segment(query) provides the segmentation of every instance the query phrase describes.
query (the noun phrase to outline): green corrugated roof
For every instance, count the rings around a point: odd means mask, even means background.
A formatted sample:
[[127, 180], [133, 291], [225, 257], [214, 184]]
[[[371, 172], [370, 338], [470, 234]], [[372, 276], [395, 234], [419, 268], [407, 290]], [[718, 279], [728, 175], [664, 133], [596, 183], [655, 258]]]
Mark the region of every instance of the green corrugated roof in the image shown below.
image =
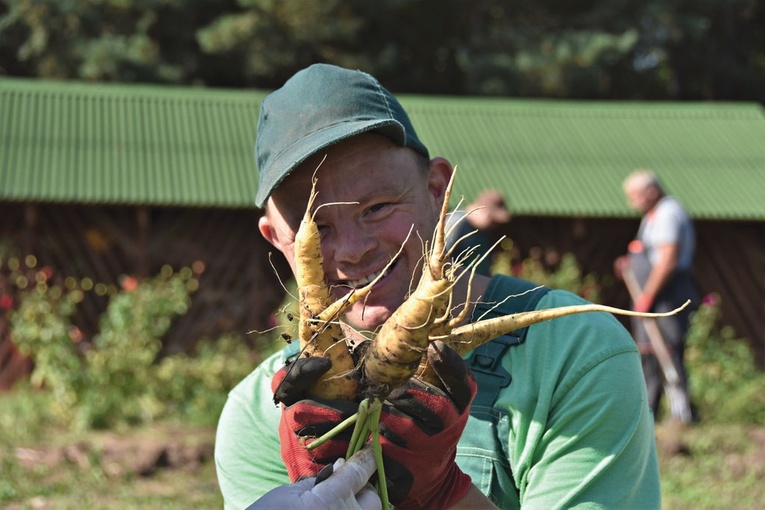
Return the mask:
[[[506, 193], [515, 215], [545, 215], [618, 217], [632, 215], [621, 193], [621, 181], [634, 168], [652, 168], [659, 173], [670, 192], [677, 194], [696, 218], [765, 220], [765, 114], [759, 104], [571, 101], [401, 96], [419, 133], [434, 155], [442, 155], [461, 168], [455, 192], [470, 198], [484, 187], [496, 187]], [[0, 200], [242, 207], [252, 207], [257, 184], [253, 154], [258, 105], [264, 92], [130, 85], [94, 85], [14, 79], [0, 80]]]
[[11, 200], [98, 203], [252, 207], [257, 184], [253, 153], [258, 108], [264, 94], [257, 92], [233, 92], [191, 88], [178, 88], [125, 85], [102, 85], [6, 79], [0, 82], [0, 199]]
[[746, 104], [476, 99], [405, 98], [405, 103], [421, 136], [433, 153], [445, 155], [460, 168], [461, 177], [454, 189], [469, 198], [485, 187], [496, 187], [506, 192], [514, 212], [527, 215], [545, 215], [615, 217], [633, 215], [621, 193], [621, 182], [635, 168], [651, 168], [659, 174], [667, 189], [683, 201], [693, 215], [699, 218], [765, 220], [765, 112], [758, 104]]

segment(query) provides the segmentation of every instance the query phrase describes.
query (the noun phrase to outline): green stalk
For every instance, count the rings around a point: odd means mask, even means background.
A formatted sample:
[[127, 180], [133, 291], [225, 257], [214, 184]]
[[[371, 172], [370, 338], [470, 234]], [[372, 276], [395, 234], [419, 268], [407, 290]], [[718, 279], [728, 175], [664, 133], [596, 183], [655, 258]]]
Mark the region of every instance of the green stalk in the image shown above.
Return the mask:
[[371, 435], [372, 446], [375, 458], [378, 475], [377, 489], [384, 509], [388, 510], [390, 506], [384, 469], [382, 447], [380, 442], [379, 427], [383, 403], [380, 399], [365, 399], [360, 403], [358, 412], [337, 425], [306, 447], [309, 451], [318, 447], [354, 423], [352, 435], [346, 455], [346, 459], [350, 458], [353, 454], [362, 449]]
[[379, 425], [381, 415], [382, 403], [378, 400], [374, 401], [379, 404], [372, 412], [370, 418], [370, 426], [372, 438], [372, 445], [377, 467], [378, 475], [378, 491], [382, 504], [382, 508], [386, 510], [390, 508], [383, 458], [382, 447], [380, 442]]
[[356, 413], [349, 417], [337, 425], [332, 429], [317, 439], [305, 448], [308, 450], [312, 450], [322, 445], [323, 443], [332, 438], [352, 424], [356, 423], [360, 413]]

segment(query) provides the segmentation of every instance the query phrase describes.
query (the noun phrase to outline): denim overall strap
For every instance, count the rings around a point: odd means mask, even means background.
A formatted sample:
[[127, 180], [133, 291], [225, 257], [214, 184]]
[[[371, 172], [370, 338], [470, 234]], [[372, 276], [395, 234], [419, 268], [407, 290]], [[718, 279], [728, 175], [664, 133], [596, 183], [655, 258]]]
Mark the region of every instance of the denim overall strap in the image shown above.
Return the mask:
[[[528, 327], [525, 327], [494, 339], [474, 349], [467, 361], [477, 382], [479, 389], [473, 404], [489, 407], [493, 406], [501, 389], [509, 385], [513, 378], [502, 366], [502, 359], [509, 347], [524, 343]], [[530, 282], [511, 277], [505, 288], [509, 290], [510, 298], [496, 306], [492, 303], [478, 303], [473, 314], [475, 319], [496, 317], [535, 309], [536, 305], [541, 298], [551, 288], [544, 286], [537, 286]]]
[[[480, 388], [471, 406], [470, 417], [457, 449], [457, 462], [461, 469], [470, 475], [475, 486], [500, 508], [510, 510], [520, 508], [520, 494], [515, 482], [510, 461], [510, 417], [507, 410], [494, 407], [501, 391], [511, 383], [512, 378], [501, 362], [510, 348], [525, 342], [527, 327], [491, 340], [473, 351], [466, 358]], [[526, 311], [535, 309], [539, 300], [550, 288], [538, 287], [528, 282], [505, 276], [495, 276], [486, 294], [487, 303], [480, 303], [472, 316], [475, 321], [483, 319]], [[506, 299], [502, 304], [494, 308], [494, 303]]]

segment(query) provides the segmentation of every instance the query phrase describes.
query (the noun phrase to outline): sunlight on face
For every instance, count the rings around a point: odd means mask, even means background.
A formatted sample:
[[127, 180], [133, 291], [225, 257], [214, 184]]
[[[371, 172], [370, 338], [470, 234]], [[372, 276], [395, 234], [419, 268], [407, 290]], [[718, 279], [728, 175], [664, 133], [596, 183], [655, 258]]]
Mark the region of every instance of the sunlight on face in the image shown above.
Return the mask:
[[431, 238], [451, 170], [448, 163], [430, 166], [412, 150], [398, 147], [386, 138], [370, 133], [341, 142], [318, 154], [300, 166], [281, 184], [268, 202], [264, 236], [284, 253], [291, 267], [295, 272], [294, 239], [310, 193], [312, 175], [316, 174], [318, 195], [315, 207], [315, 219], [320, 232], [325, 276], [335, 298], [340, 298], [352, 288], [363, 285], [379, 274], [403, 245], [403, 251], [364, 302], [353, 305], [344, 319], [354, 328], [368, 330], [376, 328], [400, 305], [415, 282], [422, 262], [423, 241]]

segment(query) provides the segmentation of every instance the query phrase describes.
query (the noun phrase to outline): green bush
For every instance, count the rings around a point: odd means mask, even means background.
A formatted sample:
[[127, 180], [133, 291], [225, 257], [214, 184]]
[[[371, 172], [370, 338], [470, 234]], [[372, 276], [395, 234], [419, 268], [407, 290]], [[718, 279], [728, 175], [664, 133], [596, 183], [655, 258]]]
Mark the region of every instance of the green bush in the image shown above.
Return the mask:
[[696, 405], [700, 420], [713, 423], [765, 424], [765, 375], [756, 366], [751, 348], [745, 339], [736, 338], [732, 327], [721, 325], [720, 297], [714, 294], [706, 297], [699, 309], [693, 314], [688, 337], [685, 362], [689, 379], [689, 389], [693, 401]]
[[161, 340], [175, 317], [184, 315], [190, 305], [189, 289], [186, 284], [191, 278], [191, 273], [186, 267], [176, 274], [166, 266], [159, 275], [142, 283], [128, 284], [126, 290], [113, 295], [100, 321], [100, 331], [94, 338], [92, 348], [86, 352], [84, 362], [87, 381], [80, 393], [77, 420], [83, 427], [110, 428], [117, 425], [149, 422], [164, 414], [165, 404], [154, 397], [152, 388], [155, 384], [155, 362], [162, 346]]
[[78, 400], [78, 394], [83, 386], [82, 360], [78, 355], [70, 336], [72, 325], [69, 319], [82, 297], [82, 293], [78, 291], [63, 292], [61, 288], [39, 285], [28, 292], [22, 293], [18, 310], [10, 312], [11, 335], [21, 353], [34, 359], [35, 367], [31, 377], [31, 382], [34, 386], [48, 388], [53, 394], [52, 410], [54, 415], [61, 416], [67, 415]]
[[193, 354], [179, 354], [162, 359], [155, 370], [154, 396], [159, 401], [165, 403], [165, 414], [202, 425], [212, 425], [216, 423], [227, 397], [228, 391], [253, 370], [260, 360], [274, 350], [277, 344], [268, 337], [257, 337], [255, 349], [249, 348], [240, 335], [230, 334], [215, 340], [201, 340]]
[[[113, 290], [106, 310], [101, 317], [99, 331], [90, 345], [81, 341], [81, 336], [70, 320], [85, 291], [76, 285], [62, 286], [47, 283], [17, 288], [18, 308], [10, 311], [11, 333], [21, 352], [31, 357], [35, 364], [31, 379], [33, 385], [50, 391], [54, 398], [49, 411], [55, 419], [79, 428], [111, 428], [173, 418], [207, 424], [215, 423], [225, 401], [228, 391], [256, 365], [255, 354], [239, 335], [226, 336], [216, 341], [201, 340], [194, 355], [181, 354], [159, 359], [163, 337], [175, 319], [187, 312], [191, 302], [190, 294], [197, 288], [197, 281], [190, 269], [184, 268], [177, 272], [166, 265], [159, 275], [141, 282], [129, 276], [123, 278], [121, 291]], [[262, 352], [267, 351], [270, 339], [257, 337]]]
[[552, 267], [542, 261], [541, 255], [519, 260], [512, 241], [506, 238], [501, 244], [501, 249], [494, 255], [492, 265], [492, 274], [501, 274], [510, 275], [525, 279], [537, 284], [570, 291], [594, 303], [599, 302], [601, 284], [597, 276], [593, 272], [584, 276], [575, 256], [570, 253], [563, 254], [556, 262]]

